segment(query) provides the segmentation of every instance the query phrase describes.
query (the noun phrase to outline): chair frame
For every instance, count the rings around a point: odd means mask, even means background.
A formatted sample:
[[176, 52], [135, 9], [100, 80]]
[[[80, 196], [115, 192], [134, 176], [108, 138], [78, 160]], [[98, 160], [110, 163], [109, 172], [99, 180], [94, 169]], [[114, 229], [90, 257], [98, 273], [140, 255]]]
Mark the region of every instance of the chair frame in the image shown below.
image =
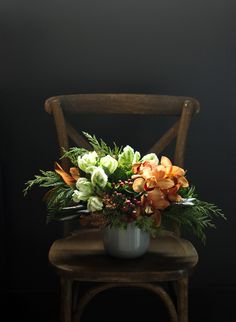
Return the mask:
[[[69, 147], [69, 137], [77, 145], [91, 150], [91, 146], [74, 128], [65, 118], [65, 112], [76, 114], [118, 114], [141, 115], [178, 116], [178, 120], [174, 124], [148, 151], [159, 154], [176, 138], [174, 158], [174, 164], [184, 168], [184, 157], [189, 126], [193, 115], [198, 113], [200, 109], [200, 103], [195, 99], [190, 97], [178, 96], [171, 96], [148, 94], [115, 94], [99, 93], [97, 94], [84, 94], [64, 95], [52, 97], [46, 100], [45, 105], [45, 110], [54, 117], [60, 150], [60, 154], [63, 155], [62, 146], [66, 151]], [[69, 277], [59, 273], [61, 281], [61, 322], [70, 322], [75, 318], [79, 321], [84, 308], [95, 295], [109, 288], [124, 286], [141, 287], [157, 294], [164, 302], [169, 313], [172, 322], [188, 322], [188, 270], [182, 276], [170, 279], [174, 282], [174, 287], [176, 292], [177, 304], [177, 311], [169, 295], [162, 287], [150, 282], [144, 278], [132, 283], [120, 279], [119, 283], [103, 281], [102, 279], [98, 281], [94, 287], [90, 288], [80, 300], [78, 306], [76, 301], [78, 292], [74, 292], [76, 277]], [[69, 160], [62, 158], [62, 165], [65, 169], [69, 169]], [[179, 227], [173, 227], [174, 232], [178, 235], [180, 235]], [[68, 225], [65, 225], [65, 234], [68, 234], [69, 230]], [[163, 281], [168, 281], [163, 276]], [[76, 295], [72, 299], [72, 293]]]

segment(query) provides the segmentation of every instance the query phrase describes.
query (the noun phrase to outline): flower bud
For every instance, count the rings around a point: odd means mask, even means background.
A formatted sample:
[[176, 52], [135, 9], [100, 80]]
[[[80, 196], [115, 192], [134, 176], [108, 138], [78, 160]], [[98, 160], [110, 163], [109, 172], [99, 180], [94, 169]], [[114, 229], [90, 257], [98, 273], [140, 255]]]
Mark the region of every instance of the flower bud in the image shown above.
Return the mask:
[[109, 155], [106, 156], [101, 158], [100, 161], [100, 166], [104, 168], [105, 172], [107, 170], [109, 174], [110, 174], [114, 173], [117, 168], [118, 164], [117, 160]]
[[92, 167], [96, 165], [98, 156], [96, 152], [97, 151], [92, 151], [94, 152], [87, 153], [82, 156], [79, 156], [78, 159], [78, 165], [80, 169], [86, 173], [91, 173], [93, 169]]
[[154, 153], [148, 153], [150, 154], [146, 154], [141, 160], [142, 162], [147, 160], [151, 160], [156, 162], [158, 165], [159, 161], [159, 160], [156, 154]]
[[91, 195], [93, 192], [93, 188], [91, 182], [86, 178], [82, 177], [78, 179], [76, 183], [76, 186], [79, 191], [84, 193], [88, 195]]
[[83, 192], [76, 190], [75, 190], [72, 196], [73, 201], [79, 203], [81, 201], [87, 201], [90, 196], [90, 195], [87, 194]]
[[91, 182], [93, 186], [98, 186], [96, 187], [104, 188], [106, 186], [108, 179], [108, 178], [104, 171], [101, 167], [95, 167], [92, 173], [91, 178]]
[[89, 211], [93, 212], [102, 210], [103, 206], [102, 199], [96, 196], [93, 196], [88, 199], [87, 207]]
[[122, 150], [124, 151], [120, 154], [119, 155], [118, 159], [119, 165], [124, 166], [128, 166], [132, 164], [134, 159], [134, 149], [128, 145]]
[[132, 163], [133, 164], [137, 163], [140, 159], [141, 156], [139, 152], [137, 150], [134, 154], [133, 160]]

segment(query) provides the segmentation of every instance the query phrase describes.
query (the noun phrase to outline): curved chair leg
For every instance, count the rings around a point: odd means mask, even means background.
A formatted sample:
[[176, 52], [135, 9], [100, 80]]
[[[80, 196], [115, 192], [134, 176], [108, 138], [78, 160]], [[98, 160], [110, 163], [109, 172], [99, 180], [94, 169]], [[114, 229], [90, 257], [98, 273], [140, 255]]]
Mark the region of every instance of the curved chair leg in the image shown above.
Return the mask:
[[162, 287], [154, 285], [147, 283], [148, 284], [140, 283], [133, 284], [125, 283], [120, 284], [110, 283], [112, 284], [107, 284], [98, 286], [88, 290], [81, 298], [78, 304], [78, 307], [74, 317], [75, 317], [75, 321], [79, 322], [81, 318], [83, 312], [87, 304], [98, 294], [108, 289], [116, 287], [137, 287], [141, 288], [146, 289], [153, 292], [159, 296], [164, 303], [170, 316], [171, 322], [178, 322], [178, 319], [175, 307], [170, 297], [167, 293]]
[[176, 286], [177, 304], [178, 316], [179, 322], [188, 322], [188, 278], [186, 277], [176, 281]]
[[60, 322], [72, 322], [72, 281], [66, 278], [61, 277], [60, 279], [61, 285], [61, 294], [60, 313]]

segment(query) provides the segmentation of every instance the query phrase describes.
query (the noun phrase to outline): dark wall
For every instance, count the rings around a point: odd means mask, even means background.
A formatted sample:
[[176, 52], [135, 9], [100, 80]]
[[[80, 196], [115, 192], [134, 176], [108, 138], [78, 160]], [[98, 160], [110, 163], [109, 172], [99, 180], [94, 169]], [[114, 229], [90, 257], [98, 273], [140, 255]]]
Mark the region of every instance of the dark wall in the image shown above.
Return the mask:
[[[120, 92], [151, 93], [193, 96], [201, 102], [202, 111], [192, 122], [186, 158], [186, 164], [191, 180], [197, 187], [201, 198], [219, 204], [228, 218], [227, 222], [217, 221], [217, 229], [209, 232], [206, 247], [193, 239], [199, 252], [200, 260], [199, 266], [192, 279], [193, 286], [214, 285], [235, 286], [236, 280], [235, 236], [236, 218], [234, 212], [235, 204], [235, 166], [236, 160], [235, 139], [236, 133], [235, 124], [236, 116], [235, 101], [236, 67], [235, 18], [236, 4], [234, 0], [179, 1], [161, 0], [102, 0], [58, 1], [2, 0], [0, 13], [1, 45], [0, 59], [1, 65], [0, 92], [1, 98], [1, 165], [3, 172], [2, 194], [4, 217], [8, 277], [8, 289], [13, 290], [55, 290], [57, 283], [56, 276], [49, 267], [47, 259], [48, 250], [52, 241], [60, 236], [61, 230], [60, 224], [45, 225], [45, 211], [41, 200], [43, 192], [37, 189], [25, 200], [22, 195], [23, 184], [40, 169], [50, 169], [58, 155], [57, 144], [53, 122], [43, 109], [43, 103], [47, 97], [65, 93], [90, 92]], [[100, 131], [99, 123], [93, 132]], [[135, 142], [137, 149], [140, 142]], [[155, 123], [149, 123], [149, 128]]]

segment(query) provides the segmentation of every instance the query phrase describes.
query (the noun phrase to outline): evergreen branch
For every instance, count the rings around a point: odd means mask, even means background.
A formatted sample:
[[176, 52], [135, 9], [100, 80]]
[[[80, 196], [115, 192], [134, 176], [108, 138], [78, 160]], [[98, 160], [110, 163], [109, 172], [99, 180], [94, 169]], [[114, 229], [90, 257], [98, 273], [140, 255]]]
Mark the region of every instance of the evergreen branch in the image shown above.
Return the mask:
[[64, 181], [61, 178], [56, 172], [52, 171], [46, 171], [40, 170], [41, 174], [42, 175], [34, 175], [35, 179], [29, 180], [26, 184], [25, 183], [26, 187], [23, 191], [25, 197], [29, 191], [30, 190], [31, 190], [33, 186], [37, 185], [40, 187], [55, 187], [59, 186], [64, 185]]
[[113, 143], [114, 147], [113, 149], [106, 144], [101, 138], [99, 142], [94, 134], [93, 136], [86, 132], [83, 132], [83, 133], [96, 152], [97, 152], [100, 157], [106, 155], [110, 155], [114, 157], [117, 157], [119, 153], [120, 153], [122, 148], [120, 148], [115, 144], [117, 143]]
[[88, 150], [84, 148], [74, 147], [67, 150], [63, 149], [64, 154], [62, 156], [60, 159], [65, 158], [69, 158], [69, 159], [73, 165], [78, 166], [78, 157], [83, 155], [89, 152]]
[[215, 228], [215, 224], [212, 221], [213, 217], [220, 217], [226, 220], [226, 218], [222, 212], [222, 210], [215, 205], [207, 202], [196, 199], [193, 206], [186, 206], [182, 204], [176, 204], [172, 206], [164, 212], [162, 217], [164, 225], [170, 222], [175, 223], [181, 226], [185, 227], [198, 237], [204, 244], [206, 240], [205, 229], [208, 228]]
[[55, 214], [58, 212], [62, 211], [64, 207], [67, 207], [74, 204], [72, 198], [72, 197], [74, 190], [70, 187], [64, 184], [63, 186], [54, 187], [53, 189], [49, 191], [49, 192], [44, 200], [46, 203], [49, 215], [50, 214]]

